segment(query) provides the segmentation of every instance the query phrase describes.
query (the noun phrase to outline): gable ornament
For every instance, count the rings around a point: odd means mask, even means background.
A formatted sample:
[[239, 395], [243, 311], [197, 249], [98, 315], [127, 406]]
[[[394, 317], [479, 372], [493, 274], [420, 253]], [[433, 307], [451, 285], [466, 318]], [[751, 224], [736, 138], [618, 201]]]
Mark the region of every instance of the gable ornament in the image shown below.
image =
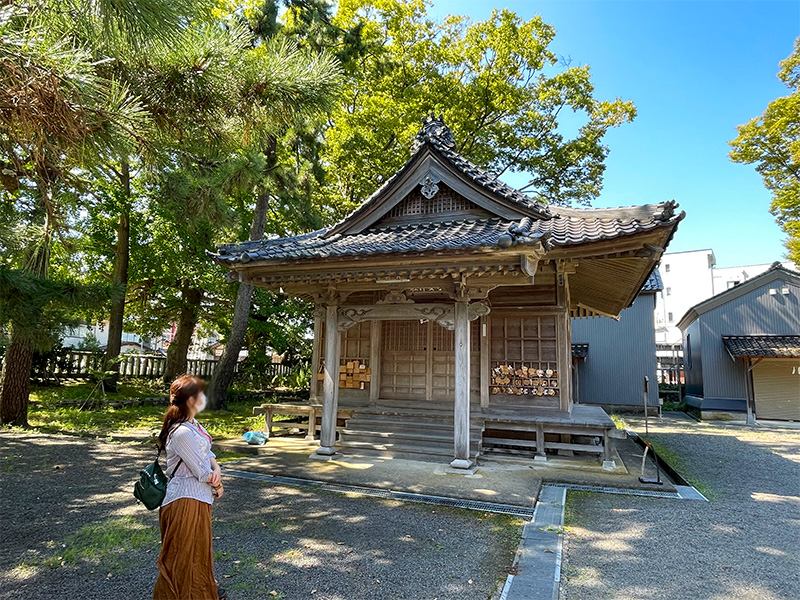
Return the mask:
[[433, 197], [437, 194], [439, 190], [437, 183], [430, 175], [427, 175], [421, 183], [421, 194], [430, 201]]

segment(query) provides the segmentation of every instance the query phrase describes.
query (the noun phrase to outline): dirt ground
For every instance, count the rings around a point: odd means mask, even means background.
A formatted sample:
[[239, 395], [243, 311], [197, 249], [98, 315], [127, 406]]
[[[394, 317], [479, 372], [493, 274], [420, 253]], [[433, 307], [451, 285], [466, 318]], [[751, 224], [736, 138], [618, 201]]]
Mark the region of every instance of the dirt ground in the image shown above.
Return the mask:
[[[331, 493], [231, 478], [226, 484], [226, 496], [214, 506], [215, 573], [232, 600], [262, 598], [348, 600], [437, 598], [441, 599], [488, 598], [505, 578], [518, 543], [521, 522], [509, 517]], [[0, 512], [4, 537], [0, 550], [0, 599], [105, 598], [150, 599], [157, 574], [155, 563], [159, 548], [157, 515], [136, 504], [130, 492], [139, 468], [153, 459], [154, 451], [138, 444], [106, 443], [65, 436], [1, 432], [0, 437]]]
[[[666, 449], [672, 461], [680, 462], [679, 471], [712, 497], [712, 502], [631, 497], [569, 492], [567, 503], [567, 528], [560, 600], [658, 600], [796, 600], [800, 593], [800, 429], [765, 427], [753, 429], [731, 424], [698, 423], [679, 413], [651, 423], [651, 440]], [[643, 422], [627, 419], [635, 431], [644, 432]]]

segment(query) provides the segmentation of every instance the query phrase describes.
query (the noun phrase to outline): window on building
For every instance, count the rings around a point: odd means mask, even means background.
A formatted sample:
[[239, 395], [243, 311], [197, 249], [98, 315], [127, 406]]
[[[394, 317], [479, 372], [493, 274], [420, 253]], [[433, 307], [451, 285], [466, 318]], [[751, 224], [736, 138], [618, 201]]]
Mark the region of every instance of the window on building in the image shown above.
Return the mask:
[[666, 289], [666, 294], [667, 296], [671, 296], [671, 289], [672, 288], [668, 287]]
[[668, 264], [664, 264], [665, 272], [670, 272], [670, 265]]
[[668, 321], [669, 323], [673, 323], [674, 319], [673, 318], [673, 314], [674, 313], [670, 312], [668, 314]]
[[685, 359], [687, 368], [690, 369], [692, 368], [692, 359], [691, 350], [690, 333], [686, 337], [684, 352]]

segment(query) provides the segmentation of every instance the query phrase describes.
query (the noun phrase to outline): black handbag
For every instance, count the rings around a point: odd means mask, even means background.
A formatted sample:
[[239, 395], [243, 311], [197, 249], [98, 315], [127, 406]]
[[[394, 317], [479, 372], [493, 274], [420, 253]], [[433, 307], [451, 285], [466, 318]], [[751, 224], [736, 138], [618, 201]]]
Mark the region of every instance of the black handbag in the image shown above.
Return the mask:
[[[162, 450], [159, 446], [158, 454], [155, 460], [140, 471], [140, 479], [135, 483], [133, 493], [134, 497], [142, 503], [149, 510], [153, 510], [161, 505], [166, 494], [167, 486], [169, 480], [164, 473], [159, 463], [159, 458]], [[173, 470], [172, 477], [184, 460], [180, 458], [179, 462]]]

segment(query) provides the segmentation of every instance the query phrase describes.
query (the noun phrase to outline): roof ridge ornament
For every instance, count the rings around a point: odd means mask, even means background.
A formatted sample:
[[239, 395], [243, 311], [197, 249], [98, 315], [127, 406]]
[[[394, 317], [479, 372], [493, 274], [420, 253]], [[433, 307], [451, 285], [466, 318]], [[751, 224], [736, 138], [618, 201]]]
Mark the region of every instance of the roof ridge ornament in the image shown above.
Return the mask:
[[430, 142], [435, 146], [449, 150], [456, 150], [456, 144], [455, 139], [451, 131], [444, 121], [443, 113], [436, 117], [434, 111], [430, 115], [422, 118], [422, 127], [416, 135], [411, 148], [413, 154], [426, 142]]

